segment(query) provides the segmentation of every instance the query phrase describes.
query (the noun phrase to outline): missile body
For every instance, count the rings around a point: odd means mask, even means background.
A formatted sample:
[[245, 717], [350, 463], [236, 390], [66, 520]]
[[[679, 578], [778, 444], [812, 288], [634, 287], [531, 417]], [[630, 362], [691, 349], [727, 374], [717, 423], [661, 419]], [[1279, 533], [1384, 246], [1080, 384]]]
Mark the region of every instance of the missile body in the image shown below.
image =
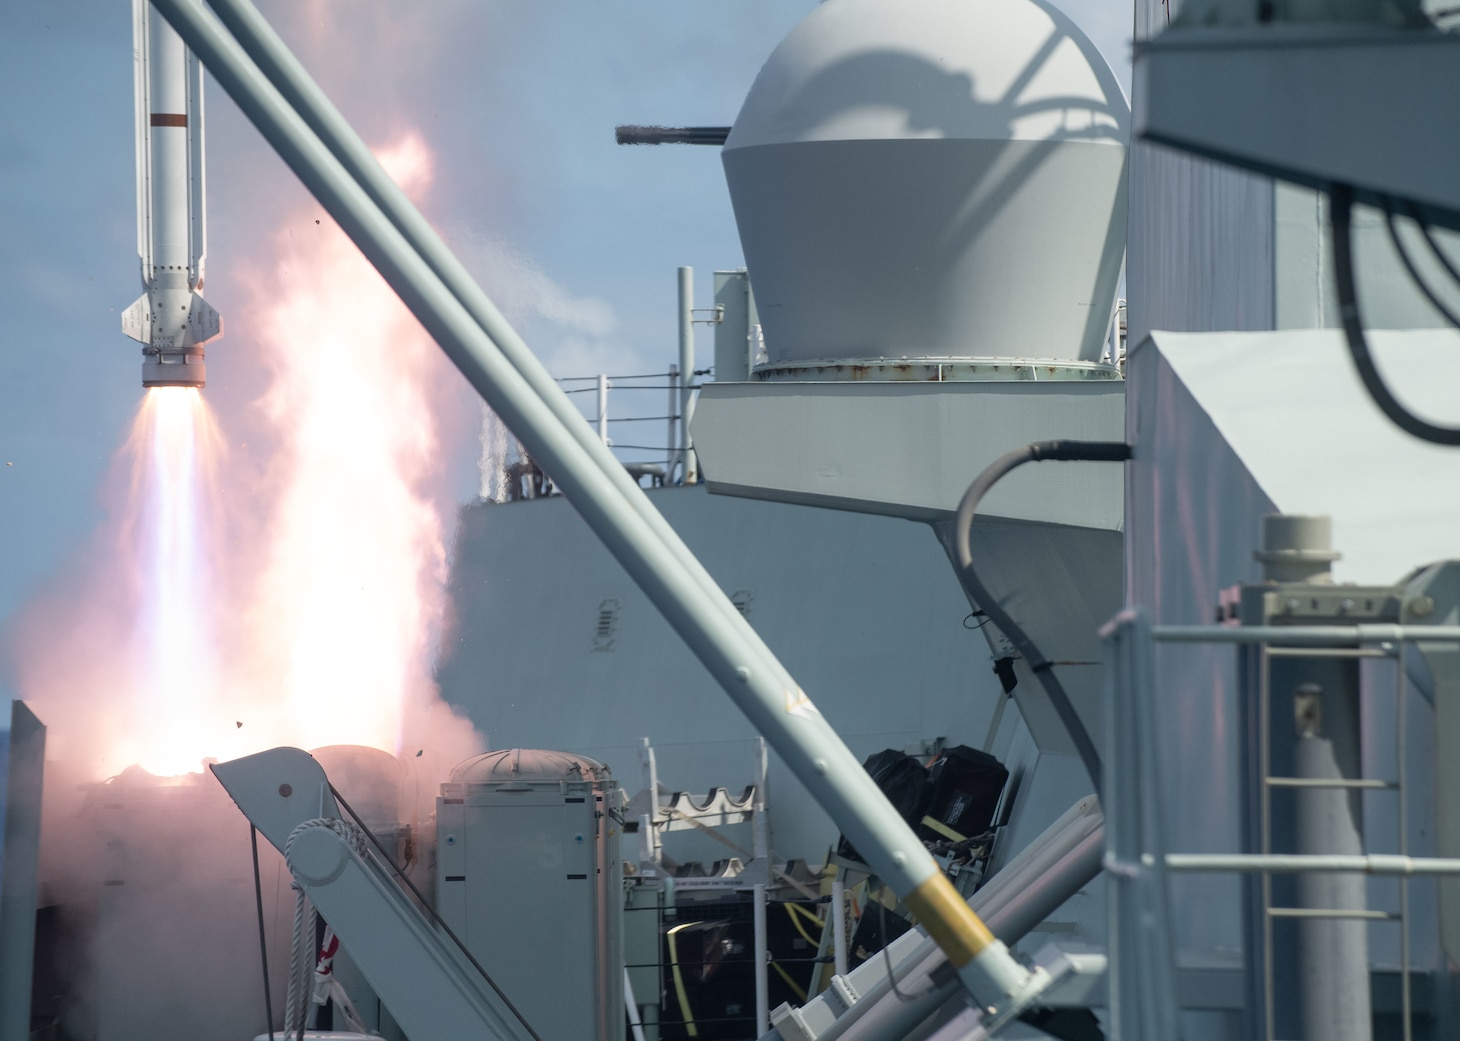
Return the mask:
[[123, 333], [143, 344], [142, 386], [205, 386], [205, 343], [222, 335], [222, 318], [203, 298], [205, 243], [202, 83], [201, 66], [167, 22], [152, 11], [148, 0], [134, 0], [138, 237], [143, 295], [122, 314]]

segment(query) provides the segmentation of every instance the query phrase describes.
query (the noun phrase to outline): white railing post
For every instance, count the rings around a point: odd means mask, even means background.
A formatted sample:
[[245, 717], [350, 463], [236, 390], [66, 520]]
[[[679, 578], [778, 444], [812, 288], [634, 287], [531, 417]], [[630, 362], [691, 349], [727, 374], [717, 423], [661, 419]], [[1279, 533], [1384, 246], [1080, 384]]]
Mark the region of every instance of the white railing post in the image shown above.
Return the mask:
[[678, 270], [679, 312], [679, 366], [682, 376], [679, 406], [680, 437], [683, 455], [683, 484], [697, 483], [697, 463], [689, 428], [693, 407], [695, 358], [693, 307], [693, 268], [681, 266]]
[[767, 900], [766, 885], [757, 883], [753, 888], [754, 910], [754, 971], [756, 1015], [756, 1038], [762, 1038], [769, 1032], [768, 997], [767, 926], [766, 920]]
[[672, 485], [674, 481], [674, 473], [678, 459], [677, 454], [677, 442], [679, 398], [679, 366], [671, 362], [668, 375], [668, 402], [667, 415], [668, 419], [667, 456], [665, 471], [665, 485]]
[[600, 373], [597, 377], [597, 402], [598, 406], [597, 419], [598, 436], [605, 445], [609, 445], [607, 406], [608, 392], [610, 385], [607, 375]]
[[848, 967], [844, 885], [842, 870], [839, 866], [832, 881], [831, 904], [831, 912], [833, 916], [833, 954], [834, 970], [837, 976], [846, 976]]

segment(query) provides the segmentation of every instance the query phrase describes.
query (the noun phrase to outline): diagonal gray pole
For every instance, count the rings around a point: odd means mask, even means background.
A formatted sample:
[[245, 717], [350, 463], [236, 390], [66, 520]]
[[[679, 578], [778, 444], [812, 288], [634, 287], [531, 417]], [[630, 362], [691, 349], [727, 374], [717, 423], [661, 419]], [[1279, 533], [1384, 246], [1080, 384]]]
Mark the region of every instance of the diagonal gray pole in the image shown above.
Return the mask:
[[[922, 845], [804, 693], [719, 591], [706, 587], [689, 552], [666, 523], [647, 520], [652, 504], [629, 505], [642, 491], [620, 487], [609, 474], [623, 472], [609, 452], [604, 465], [578, 435], [587, 426], [566, 401], [560, 408], [546, 403], [562, 393], [554, 384], [538, 393], [460, 299], [211, 15], [193, 0], [154, 0], [154, 4], [268, 141], [367, 257], [465, 376], [556, 481], [591, 528], [879, 874], [904, 899], [985, 1003], [1000, 1003], [1025, 991], [1030, 979], [960, 897]], [[564, 407], [573, 413], [570, 423], [561, 419]]]

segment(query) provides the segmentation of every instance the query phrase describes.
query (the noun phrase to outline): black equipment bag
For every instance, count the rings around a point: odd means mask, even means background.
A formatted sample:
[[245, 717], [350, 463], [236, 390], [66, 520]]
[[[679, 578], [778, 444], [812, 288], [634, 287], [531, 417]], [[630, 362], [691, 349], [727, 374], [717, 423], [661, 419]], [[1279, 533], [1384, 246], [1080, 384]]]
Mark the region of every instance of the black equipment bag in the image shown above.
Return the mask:
[[[905, 821], [916, 830], [927, 812], [933, 793], [929, 772], [917, 758], [893, 749], [887, 749], [869, 756], [863, 766]], [[856, 860], [862, 859], [843, 835], [837, 848], [837, 855]]]
[[[1007, 769], [988, 753], [961, 745], [946, 749], [927, 771], [931, 792], [926, 815], [965, 838], [978, 836], [991, 828], [999, 800], [1009, 775]], [[918, 832], [927, 839], [948, 837], [922, 826]]]

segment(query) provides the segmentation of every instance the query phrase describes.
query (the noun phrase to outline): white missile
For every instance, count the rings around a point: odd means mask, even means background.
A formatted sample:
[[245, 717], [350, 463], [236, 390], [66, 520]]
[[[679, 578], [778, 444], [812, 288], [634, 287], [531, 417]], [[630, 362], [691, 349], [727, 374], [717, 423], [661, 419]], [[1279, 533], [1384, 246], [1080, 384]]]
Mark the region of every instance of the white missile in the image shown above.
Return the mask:
[[133, 0], [136, 113], [138, 242], [144, 294], [122, 314], [123, 333], [143, 344], [142, 386], [205, 386], [204, 344], [222, 335], [222, 318], [203, 298], [205, 243], [202, 67], [167, 22], [152, 11], [148, 0]]

